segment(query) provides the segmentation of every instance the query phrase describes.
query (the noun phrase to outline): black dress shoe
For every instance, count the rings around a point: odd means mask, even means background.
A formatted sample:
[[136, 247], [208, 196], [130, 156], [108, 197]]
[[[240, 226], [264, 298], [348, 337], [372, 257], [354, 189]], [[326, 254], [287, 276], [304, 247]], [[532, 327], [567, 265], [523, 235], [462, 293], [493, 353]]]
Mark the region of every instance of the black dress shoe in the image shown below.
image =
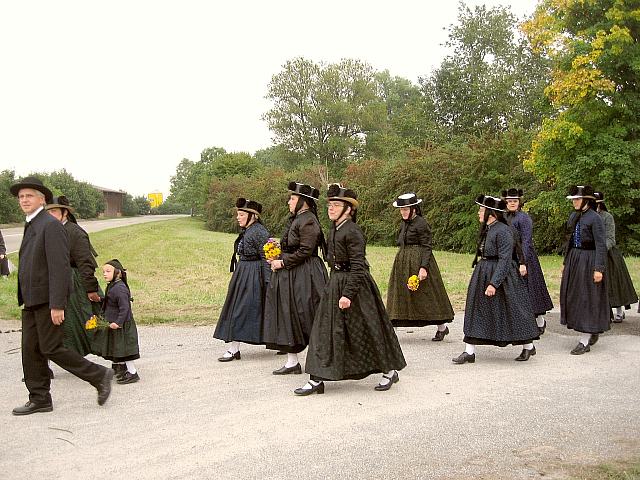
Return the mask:
[[134, 383], [140, 380], [140, 378], [137, 372], [134, 374], [129, 373], [131, 372], [126, 371], [125, 374], [120, 377], [117, 381], [118, 384], [127, 384]]
[[390, 377], [385, 376], [387, 375], [383, 375], [383, 377], [388, 379], [389, 381], [385, 384], [380, 383], [374, 387], [374, 390], [379, 391], [386, 391], [390, 389], [394, 383], [400, 382], [399, 381], [399, 376], [397, 371], [394, 371], [393, 375]]
[[589, 337], [588, 345], [591, 346], [595, 345], [598, 342], [599, 338], [599, 334], [591, 334], [590, 339]]
[[299, 363], [292, 367], [288, 367], [284, 366], [279, 369], [272, 371], [273, 375], [299, 374], [303, 374], [302, 373], [301, 365]]
[[310, 395], [314, 393], [320, 394], [324, 394], [324, 382], [321, 382], [316, 385], [312, 385], [311, 388], [298, 388], [294, 390], [295, 395], [304, 396]]
[[445, 327], [445, 330], [441, 331], [438, 330], [435, 335], [432, 339], [432, 341], [437, 342], [442, 341], [446, 335], [447, 335], [450, 333], [448, 327]]
[[536, 352], [535, 345], [531, 350], [523, 349], [521, 353], [518, 357], [515, 358], [516, 361], [528, 361], [531, 356], [536, 355]]
[[287, 352], [283, 351], [278, 351], [277, 350], [276, 355], [287, 355]]
[[570, 352], [573, 355], [581, 355], [585, 353], [590, 351], [590, 346], [588, 345], [583, 345], [580, 341], [577, 346]]
[[[240, 351], [238, 351], [228, 356], [223, 356], [219, 358], [218, 359], [219, 362], [229, 362], [235, 360], [240, 360], [241, 356]], [[226, 353], [230, 353], [232, 352], [228, 352]]]
[[542, 327], [538, 327], [538, 329], [539, 335], [543, 335], [545, 332], [547, 324], [545, 319]]
[[461, 353], [458, 357], [452, 359], [452, 362], [458, 364], [470, 363], [474, 363], [475, 361], [475, 354], [469, 354], [466, 352]]
[[115, 363], [117, 364], [112, 364], [112, 367], [111, 367], [114, 372], [116, 379], [120, 379], [127, 371], [126, 365], [121, 363]]
[[112, 382], [113, 377], [114, 373], [112, 369], [107, 369], [103, 378], [100, 383], [96, 387], [98, 393], [97, 400], [99, 405], [104, 405], [109, 397], [111, 392]]
[[17, 407], [12, 410], [12, 414], [17, 416], [33, 414], [33, 413], [52, 412], [53, 408], [52, 404], [44, 404], [34, 403], [29, 401], [23, 406]]
[[622, 315], [620, 315], [616, 314], [613, 319], [613, 323], [622, 323], [625, 318], [625, 312], [623, 312]]

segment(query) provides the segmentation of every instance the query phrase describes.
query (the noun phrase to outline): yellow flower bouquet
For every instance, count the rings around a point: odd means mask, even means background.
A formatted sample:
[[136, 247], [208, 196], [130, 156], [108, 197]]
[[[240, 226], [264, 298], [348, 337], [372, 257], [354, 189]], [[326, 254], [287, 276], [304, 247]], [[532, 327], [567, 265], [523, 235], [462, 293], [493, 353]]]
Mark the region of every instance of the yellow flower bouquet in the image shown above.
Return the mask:
[[420, 281], [417, 275], [413, 275], [411, 276], [410, 276], [407, 282], [407, 288], [411, 291], [417, 291], [419, 287]]
[[97, 315], [93, 315], [85, 324], [85, 330], [93, 330], [104, 329], [109, 328], [109, 323], [102, 317]]
[[278, 259], [281, 254], [281, 248], [279, 242], [273, 238], [269, 238], [268, 242], [263, 246], [263, 250], [265, 254], [265, 258], [268, 260], [273, 260]]

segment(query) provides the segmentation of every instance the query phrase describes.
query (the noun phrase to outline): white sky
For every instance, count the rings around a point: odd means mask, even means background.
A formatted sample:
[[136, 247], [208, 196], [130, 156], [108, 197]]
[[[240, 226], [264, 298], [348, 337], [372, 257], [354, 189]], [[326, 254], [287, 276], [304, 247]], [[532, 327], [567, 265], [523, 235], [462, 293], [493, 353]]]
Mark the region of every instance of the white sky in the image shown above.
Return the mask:
[[[253, 151], [271, 146], [271, 134], [260, 116], [270, 108], [265, 96], [268, 83], [286, 61], [300, 55], [314, 61], [336, 62], [342, 58], [358, 58], [379, 69], [415, 82], [438, 65], [446, 53], [440, 45], [446, 40], [446, 27], [456, 21], [458, 3], [452, 0], [365, 1], [361, 0], [327, 0], [311, 2], [289, 0], [249, 1], [138, 0], [99, 2], [88, 0], [3, 1], [0, 11], [0, 169], [14, 169], [19, 177], [34, 171], [66, 169], [77, 179], [139, 195], [158, 190], [168, 194], [170, 178], [182, 157], [197, 161], [203, 148], [218, 146], [230, 151]], [[536, 0], [494, 1], [468, 1], [467, 5], [509, 5], [518, 18], [533, 13]]]

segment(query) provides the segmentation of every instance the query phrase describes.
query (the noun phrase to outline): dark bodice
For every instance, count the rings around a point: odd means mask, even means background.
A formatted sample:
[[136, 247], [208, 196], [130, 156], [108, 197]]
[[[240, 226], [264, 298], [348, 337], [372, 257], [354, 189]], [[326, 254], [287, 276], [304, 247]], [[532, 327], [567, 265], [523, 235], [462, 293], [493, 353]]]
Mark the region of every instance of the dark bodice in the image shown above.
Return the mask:
[[327, 260], [332, 271], [346, 271], [349, 276], [342, 293], [342, 295], [353, 300], [368, 274], [369, 265], [366, 259], [366, 242], [362, 231], [358, 225], [351, 220], [347, 220], [338, 226], [332, 226], [329, 236]]
[[[605, 226], [601, 217], [591, 209], [586, 210], [588, 211], [583, 212], [577, 224], [578, 235], [576, 235], [576, 229], [572, 229], [571, 233], [571, 237], [566, 250], [567, 255], [571, 249], [576, 248], [587, 250], [595, 250], [596, 254], [594, 269], [600, 272], [604, 272], [607, 260], [606, 255], [607, 251]], [[574, 211], [570, 216], [567, 225], [570, 229], [579, 213]]]
[[262, 259], [265, 260], [263, 247], [269, 238], [269, 233], [265, 226], [259, 223], [254, 223], [246, 229], [242, 238], [238, 244], [237, 252], [241, 261], [253, 261]]
[[428, 270], [429, 263], [432, 252], [432, 236], [430, 227], [426, 220], [421, 216], [417, 216], [409, 221], [403, 221], [400, 230], [396, 243], [399, 247], [410, 246], [421, 248], [421, 256], [420, 267]]
[[290, 269], [295, 267], [306, 261], [309, 257], [318, 256], [318, 248], [321, 247], [323, 237], [321, 227], [315, 215], [311, 212], [307, 210], [296, 215], [293, 219], [281, 240], [282, 254], [282, 258], [285, 268]]
[[486, 235], [481, 248], [482, 261], [496, 261], [497, 265], [491, 278], [490, 284], [497, 288], [501, 285], [508, 274], [510, 269], [515, 268], [514, 257], [515, 241], [513, 232], [511, 227], [501, 222], [496, 221], [487, 227]]

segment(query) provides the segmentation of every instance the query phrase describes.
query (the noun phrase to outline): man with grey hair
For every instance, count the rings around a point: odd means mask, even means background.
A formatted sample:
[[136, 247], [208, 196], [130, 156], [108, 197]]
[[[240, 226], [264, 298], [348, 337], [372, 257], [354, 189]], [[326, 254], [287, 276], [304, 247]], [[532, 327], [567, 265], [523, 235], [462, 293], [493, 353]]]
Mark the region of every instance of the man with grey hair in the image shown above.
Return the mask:
[[99, 405], [103, 405], [110, 395], [113, 371], [89, 361], [77, 353], [64, 347], [62, 324], [71, 286], [71, 276], [68, 241], [63, 225], [44, 210], [44, 205], [53, 198], [51, 192], [38, 177], [27, 177], [10, 187], [10, 192], [18, 198], [21, 209], [26, 216], [25, 230], [19, 252], [18, 285], [18, 302], [22, 307], [22, 360], [25, 383], [29, 393], [29, 401], [24, 405], [13, 409], [13, 415], [25, 415], [41, 412], [50, 412], [53, 408], [47, 359], [97, 388]]

